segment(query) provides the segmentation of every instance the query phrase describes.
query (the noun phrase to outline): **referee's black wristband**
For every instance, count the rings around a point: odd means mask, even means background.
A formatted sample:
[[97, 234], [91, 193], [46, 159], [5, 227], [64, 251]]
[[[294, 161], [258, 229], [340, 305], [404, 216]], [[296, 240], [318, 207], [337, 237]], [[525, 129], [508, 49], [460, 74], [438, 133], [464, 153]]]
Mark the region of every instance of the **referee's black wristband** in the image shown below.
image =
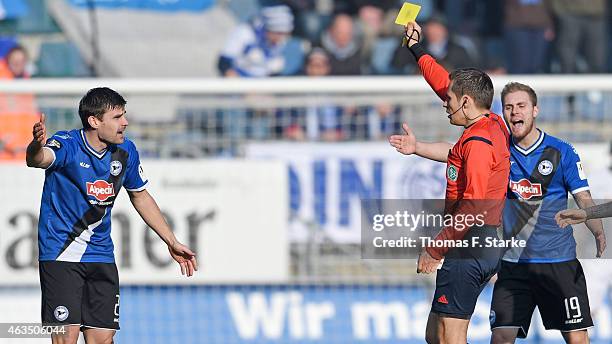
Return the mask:
[[417, 62], [424, 54], [425, 56], [427, 53], [421, 43], [418, 42], [408, 48], [415, 58]]

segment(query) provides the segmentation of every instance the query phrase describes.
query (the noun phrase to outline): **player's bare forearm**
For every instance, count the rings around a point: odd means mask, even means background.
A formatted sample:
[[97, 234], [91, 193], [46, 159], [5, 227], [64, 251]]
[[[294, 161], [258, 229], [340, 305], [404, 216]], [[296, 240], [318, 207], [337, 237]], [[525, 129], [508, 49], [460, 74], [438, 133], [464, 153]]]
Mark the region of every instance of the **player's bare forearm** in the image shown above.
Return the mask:
[[[574, 197], [578, 206], [582, 209], [586, 209], [597, 206], [596, 205], [591, 196], [590, 191], [581, 191], [583, 192], [575, 193]], [[593, 233], [594, 230], [598, 232], [603, 230], [603, 227], [601, 219], [589, 218], [588, 215], [588, 210], [587, 213], [587, 219], [586, 224]]]
[[449, 150], [452, 150], [453, 145], [447, 142], [426, 143], [422, 142], [417, 142], [416, 147], [416, 154], [422, 157], [432, 160], [440, 162], [447, 162], [448, 158]]
[[156, 202], [147, 190], [133, 192], [128, 192], [133, 205], [147, 225], [155, 231], [158, 236], [168, 245], [168, 249], [171, 256], [180, 266], [181, 270], [181, 274], [191, 277], [197, 269], [197, 260], [194, 252], [186, 246], [180, 243], [176, 238], [171, 229], [165, 220]]
[[[575, 193], [574, 197], [578, 206], [582, 209], [585, 209], [596, 206], [596, 205], [591, 196], [590, 191], [581, 191], [583, 192]], [[603, 230], [603, 225], [601, 219], [591, 219], [586, 221], [586, 225], [593, 233], [597, 233]]]
[[192, 276], [197, 269], [197, 261], [194, 252], [177, 240], [163, 216], [156, 202], [147, 190], [133, 192], [128, 192], [133, 205], [147, 225], [155, 231], [158, 236], [168, 245], [169, 252], [172, 257], [180, 266], [182, 275]]
[[28, 146], [26, 152], [26, 163], [28, 167], [38, 167], [42, 162], [44, 157], [43, 146], [39, 142], [34, 140]]
[[46, 149], [37, 141], [32, 141], [28, 146], [26, 152], [26, 164], [28, 167], [41, 168], [45, 169], [50, 166], [53, 161], [53, 156], [51, 152]]
[[587, 220], [594, 219], [599, 219], [603, 218], [612, 217], [612, 202], [602, 204], [593, 206], [584, 209], [586, 213], [587, 217]]
[[[606, 248], [606, 240], [605, 233], [603, 229], [603, 224], [601, 219], [591, 219], [584, 222], [589, 229], [595, 238], [597, 243], [597, 257], [601, 257]], [[581, 209], [585, 209], [591, 207], [596, 206], [591, 196], [590, 191], [582, 191], [574, 194], [574, 198], [577, 204]]]
[[159, 207], [153, 198], [146, 189], [141, 191], [133, 192], [128, 192], [132, 204], [146, 224], [169, 246], [172, 246], [177, 240], [163, 216]]

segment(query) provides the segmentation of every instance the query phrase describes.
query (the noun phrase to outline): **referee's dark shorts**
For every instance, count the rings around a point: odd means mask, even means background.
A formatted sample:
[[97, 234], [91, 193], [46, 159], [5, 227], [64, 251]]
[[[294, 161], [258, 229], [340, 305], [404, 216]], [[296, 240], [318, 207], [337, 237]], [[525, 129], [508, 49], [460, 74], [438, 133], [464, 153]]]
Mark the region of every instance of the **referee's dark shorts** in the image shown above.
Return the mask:
[[[470, 243], [470, 247], [451, 249], [446, 255], [442, 267], [437, 271], [436, 286], [431, 311], [439, 316], [463, 319], [469, 319], [473, 313], [478, 297], [488, 282], [498, 271], [502, 249], [495, 247], [486, 247], [486, 238], [498, 238], [497, 227], [487, 225], [480, 227], [472, 227], [462, 239]], [[478, 237], [478, 241], [482, 246], [472, 247], [473, 237]]]

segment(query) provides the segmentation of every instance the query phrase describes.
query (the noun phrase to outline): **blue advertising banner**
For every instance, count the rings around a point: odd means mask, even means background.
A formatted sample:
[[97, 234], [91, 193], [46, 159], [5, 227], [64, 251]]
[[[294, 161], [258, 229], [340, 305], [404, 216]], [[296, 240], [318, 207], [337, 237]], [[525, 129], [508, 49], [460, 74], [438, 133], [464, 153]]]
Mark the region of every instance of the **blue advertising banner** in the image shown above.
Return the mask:
[[[356, 285], [326, 286], [285, 286], [245, 286], [133, 287], [123, 288], [121, 292], [121, 331], [117, 334], [118, 342], [125, 343], [297, 343], [423, 343], [427, 318], [430, 307], [432, 290], [425, 287], [408, 286]], [[489, 317], [492, 288], [488, 286], [482, 294], [471, 321], [468, 341], [473, 344], [488, 344], [490, 337]], [[595, 320], [596, 326], [591, 333], [591, 343], [609, 343], [612, 338], [609, 303], [607, 299], [604, 304], [599, 306], [599, 315]], [[533, 318], [529, 336], [523, 343], [563, 343], [560, 333], [553, 331], [545, 331], [536, 312]]]
[[293, 145], [268, 143], [262, 144], [250, 144], [246, 149], [246, 157], [252, 159], [266, 159], [284, 161], [288, 166], [291, 215], [289, 237], [292, 242], [305, 241], [308, 237], [308, 224], [313, 223], [333, 241], [341, 243], [360, 243], [361, 199], [437, 199], [444, 198], [446, 184], [445, 171], [445, 164], [424, 159], [414, 156], [401, 156], [388, 145], [377, 142], [368, 143], [345, 143], [341, 144], [307, 143]]
[[88, 0], [68, 0], [73, 6], [82, 7], [89, 7], [91, 2], [96, 8], [114, 8], [127, 9], [144, 10], [167, 11], [171, 12], [178, 11], [191, 11], [196, 12], [205, 10], [211, 7], [215, 4], [215, 0]]

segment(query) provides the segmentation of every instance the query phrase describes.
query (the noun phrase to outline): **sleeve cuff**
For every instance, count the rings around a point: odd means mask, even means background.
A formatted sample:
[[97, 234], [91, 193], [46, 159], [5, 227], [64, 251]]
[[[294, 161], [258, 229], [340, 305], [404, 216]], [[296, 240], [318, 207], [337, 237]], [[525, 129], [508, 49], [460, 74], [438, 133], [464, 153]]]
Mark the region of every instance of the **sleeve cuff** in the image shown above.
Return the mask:
[[576, 195], [575, 194], [583, 191], [587, 191], [591, 189], [590, 188], [589, 186], [584, 186], [586, 187], [582, 187], [572, 190], [571, 193], [572, 195]]
[[137, 192], [142, 191], [146, 189], [148, 184], [148, 179], [141, 187], [137, 188], [129, 188], [125, 187], [126, 191], [133, 192]]
[[54, 150], [48, 147], [43, 147], [43, 149], [47, 149], [48, 150], [52, 153], [53, 157], [53, 159], [50, 165], [44, 169], [48, 169], [52, 167], [57, 159], [56, 155]]
[[427, 54], [427, 53], [421, 43], [415, 43], [412, 47], [408, 48], [415, 58], [417, 62], [423, 56]]

